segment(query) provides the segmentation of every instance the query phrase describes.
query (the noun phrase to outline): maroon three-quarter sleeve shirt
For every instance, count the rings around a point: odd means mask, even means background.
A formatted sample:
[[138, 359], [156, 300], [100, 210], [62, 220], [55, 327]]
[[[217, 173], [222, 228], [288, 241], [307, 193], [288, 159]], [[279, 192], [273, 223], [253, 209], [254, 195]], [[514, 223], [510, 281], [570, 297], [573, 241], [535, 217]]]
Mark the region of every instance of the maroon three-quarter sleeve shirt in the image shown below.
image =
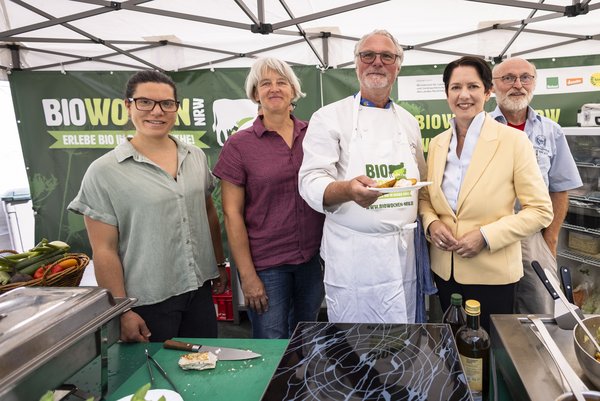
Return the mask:
[[291, 116], [294, 123], [294, 130], [292, 148], [288, 147], [283, 138], [275, 132], [266, 130], [261, 117], [257, 117], [252, 127], [238, 132], [229, 137], [222, 150], [213, 172], [216, 177], [245, 188], [244, 219], [248, 233], [251, 255], [256, 269], [260, 270], [285, 264], [298, 264], [306, 262], [315, 255], [319, 248], [321, 240], [324, 215], [313, 210], [300, 196], [298, 190], [298, 173], [303, 157], [302, 144], [308, 124]]

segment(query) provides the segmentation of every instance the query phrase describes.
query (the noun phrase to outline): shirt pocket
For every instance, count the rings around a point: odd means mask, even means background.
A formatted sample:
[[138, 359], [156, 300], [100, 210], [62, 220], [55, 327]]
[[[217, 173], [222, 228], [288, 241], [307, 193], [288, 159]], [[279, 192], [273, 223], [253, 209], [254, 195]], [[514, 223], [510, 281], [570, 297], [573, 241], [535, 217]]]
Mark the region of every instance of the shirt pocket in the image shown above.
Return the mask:
[[551, 155], [547, 150], [543, 149], [535, 149], [536, 157], [537, 162], [546, 185], [548, 184], [548, 175], [551, 165]]

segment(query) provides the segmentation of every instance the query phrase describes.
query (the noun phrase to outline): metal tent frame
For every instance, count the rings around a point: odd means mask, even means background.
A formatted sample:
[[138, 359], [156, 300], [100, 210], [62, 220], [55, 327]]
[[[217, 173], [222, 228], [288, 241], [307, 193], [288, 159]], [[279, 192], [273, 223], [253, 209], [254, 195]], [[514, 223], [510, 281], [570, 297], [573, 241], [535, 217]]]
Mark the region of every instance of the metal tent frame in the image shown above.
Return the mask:
[[[249, 66], [260, 55], [278, 55], [292, 65], [314, 65], [319, 68], [346, 67], [354, 64], [351, 48], [362, 33], [370, 31], [369, 26], [388, 29], [402, 41], [406, 33], [403, 29], [387, 22], [385, 18], [389, 13], [414, 14], [413, 19], [422, 18], [423, 24], [437, 24], [429, 20], [428, 9], [450, 6], [447, 23], [451, 25], [455, 17], [452, 8], [473, 10], [472, 20], [497, 14], [494, 10], [510, 10], [510, 15], [527, 14], [520, 18], [505, 19], [474, 29], [464, 29], [462, 24], [443, 31], [436, 25], [432, 30], [443, 34], [430, 39], [401, 44], [408, 53], [430, 54], [434, 63], [443, 63], [462, 55], [471, 54], [497, 62], [508, 55], [533, 57], [550, 50], [558, 57], [577, 44], [582, 49], [566, 55], [600, 54], [600, 22], [600, 11], [600, 1], [575, 0], [561, 4], [515, 0], [422, 0], [421, 4], [386, 0], [368, 0], [352, 2], [327, 1], [341, 5], [324, 9], [312, 5], [313, 12], [306, 12], [308, 0], [257, 0], [253, 2], [241, 0], [192, 1], [136, 0], [111, 1], [101, 0], [0, 0], [0, 30], [0, 69], [7, 73], [13, 70], [47, 70], [84, 69], [99, 70], [122, 69], [194, 70], [218, 67]], [[318, 23], [334, 21], [344, 14], [354, 20], [355, 24], [337, 29], [320, 29]], [[481, 40], [500, 32], [507, 33], [498, 44], [481, 51]], [[136, 33], [146, 21], [151, 31], [169, 33], [155, 38]], [[120, 32], [105, 26], [109, 20], [120, 16], [126, 23]], [[231, 37], [226, 46], [218, 46], [220, 37]], [[331, 50], [334, 46], [348, 49], [338, 55]], [[199, 36], [189, 35], [195, 30], [201, 32]], [[450, 45], [462, 40], [466, 45]], [[468, 42], [479, 42], [477, 46], [469, 46]], [[572, 23], [586, 19], [584, 24]], [[346, 35], [346, 31], [361, 33]], [[431, 64], [416, 61], [411, 64]], [[530, 39], [519, 41], [527, 35]]]

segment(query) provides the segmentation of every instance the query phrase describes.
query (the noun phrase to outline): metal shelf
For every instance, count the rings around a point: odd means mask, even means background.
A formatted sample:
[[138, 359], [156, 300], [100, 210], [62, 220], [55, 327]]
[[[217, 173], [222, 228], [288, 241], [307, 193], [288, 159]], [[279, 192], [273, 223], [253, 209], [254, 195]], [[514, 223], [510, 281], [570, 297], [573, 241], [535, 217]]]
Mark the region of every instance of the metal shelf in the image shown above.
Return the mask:
[[566, 228], [570, 230], [586, 233], [597, 235], [600, 235], [600, 230], [589, 228], [579, 226], [568, 223], [563, 223], [562, 227]]
[[585, 162], [576, 162], [576, 165], [579, 167], [599, 168], [600, 168], [600, 165], [598, 164], [591, 163]]
[[[569, 194], [569, 199], [596, 203], [600, 204], [600, 198], [575, 195]], [[591, 206], [573, 205], [571, 203], [571, 206], [592, 208]]]
[[600, 259], [596, 258], [592, 256], [582, 254], [565, 249], [557, 251], [557, 256], [563, 257], [569, 259], [588, 264], [596, 267], [600, 267]]

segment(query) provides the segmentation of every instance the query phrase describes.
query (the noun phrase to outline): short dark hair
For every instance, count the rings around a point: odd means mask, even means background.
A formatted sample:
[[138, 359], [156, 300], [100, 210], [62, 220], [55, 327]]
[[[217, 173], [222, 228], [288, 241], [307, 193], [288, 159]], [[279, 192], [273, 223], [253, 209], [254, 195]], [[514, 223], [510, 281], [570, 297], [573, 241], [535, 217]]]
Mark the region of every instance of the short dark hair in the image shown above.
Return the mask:
[[492, 87], [492, 72], [488, 64], [482, 58], [473, 56], [465, 56], [453, 61], [446, 66], [443, 73], [443, 79], [446, 96], [448, 93], [448, 89], [451, 76], [454, 69], [460, 66], [470, 66], [476, 69], [480, 79], [482, 80], [486, 92], [490, 91]]
[[174, 81], [170, 77], [163, 73], [155, 70], [144, 70], [136, 73], [130, 77], [126, 85], [125, 98], [132, 98], [137, 87], [140, 84], [151, 82], [156, 83], [162, 83], [167, 84], [173, 88], [175, 100], [177, 100], [177, 89]]

